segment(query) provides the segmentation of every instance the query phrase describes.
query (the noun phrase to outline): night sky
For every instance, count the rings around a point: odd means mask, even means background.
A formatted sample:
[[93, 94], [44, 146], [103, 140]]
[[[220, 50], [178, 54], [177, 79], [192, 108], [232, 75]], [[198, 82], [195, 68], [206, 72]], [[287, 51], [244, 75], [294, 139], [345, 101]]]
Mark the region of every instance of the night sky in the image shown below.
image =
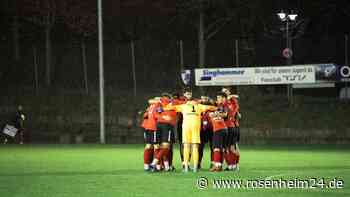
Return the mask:
[[[152, 67], [158, 69], [162, 76], [167, 72], [177, 73], [179, 69], [174, 67], [169, 69], [163, 65], [179, 65], [177, 40], [185, 40], [185, 65], [189, 68], [194, 68], [198, 63], [198, 17], [200, 10], [204, 12], [205, 37], [207, 44], [206, 64], [210, 67], [218, 65], [233, 65], [232, 44], [235, 39], [240, 40], [240, 59], [242, 65], [283, 65], [285, 61], [280, 52], [285, 48], [284, 23], [279, 20], [276, 14], [281, 10], [298, 14], [297, 20], [290, 31], [293, 41], [294, 56], [292, 62], [297, 64], [310, 63], [325, 63], [331, 62], [344, 65], [344, 36], [349, 33], [350, 28], [347, 24], [350, 18], [350, 2], [346, 0], [323, 0], [319, 1], [301, 0], [290, 1], [270, 0], [162, 0], [155, 1], [136, 0], [103, 0], [103, 6], [105, 51], [107, 58], [105, 67], [118, 74], [129, 72], [124, 64], [129, 66], [130, 58], [124, 55], [118, 59], [122, 62], [114, 63], [114, 59], [107, 60], [115, 53], [115, 46], [110, 45], [126, 46], [118, 51], [130, 55], [124, 50], [129, 50], [127, 44], [132, 40], [137, 41], [137, 57], [146, 56], [147, 51], [152, 51], [153, 58], [151, 64], [148, 60], [138, 59], [138, 68], [139, 76], [143, 76], [144, 71]], [[93, 0], [82, 1], [78, 0], [1, 0], [0, 21], [1, 27], [0, 32], [3, 69], [0, 70], [1, 74], [14, 72], [30, 82], [27, 70], [19, 73], [17, 68], [24, 68], [20, 64], [32, 62], [32, 46], [39, 46], [38, 54], [42, 56], [40, 64], [43, 68], [45, 51], [45, 29], [49, 28], [52, 45], [53, 65], [53, 80], [58, 79], [64, 80], [63, 74], [59, 74], [62, 67], [74, 61], [65, 56], [64, 52], [75, 47], [83, 39], [88, 43], [88, 47], [97, 49], [97, 1]], [[18, 27], [17, 43], [21, 53], [20, 61], [14, 58], [16, 37], [14, 27]], [[92, 63], [97, 64], [97, 52], [90, 51], [92, 59]], [[115, 64], [119, 65], [118, 70], [113, 71]], [[138, 79], [147, 81], [147, 75]], [[146, 40], [150, 42], [146, 45], [141, 45]], [[109, 81], [116, 77], [111, 76]]]

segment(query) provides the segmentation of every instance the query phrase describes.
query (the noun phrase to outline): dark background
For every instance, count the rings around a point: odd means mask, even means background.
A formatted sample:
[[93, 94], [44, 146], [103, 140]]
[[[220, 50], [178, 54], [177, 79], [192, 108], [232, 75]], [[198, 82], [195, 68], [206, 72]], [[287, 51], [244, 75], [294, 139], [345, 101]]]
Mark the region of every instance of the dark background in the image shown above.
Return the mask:
[[[298, 14], [297, 22], [292, 24], [291, 35], [293, 42], [293, 64], [324, 63], [345, 64], [345, 35], [349, 33], [350, 3], [346, 0], [325, 0], [317, 1], [301, 0], [291, 1], [269, 0], [162, 0], [155, 1], [137, 0], [103, 0], [104, 40], [104, 60], [106, 93], [107, 135], [117, 136], [115, 141], [124, 142], [127, 135], [122, 132], [135, 132], [135, 142], [139, 142], [141, 134], [137, 130], [136, 111], [145, 107], [146, 99], [165, 91], [171, 92], [183, 88], [180, 76], [181, 67], [180, 62], [179, 41], [182, 40], [184, 45], [184, 68], [192, 69], [198, 67], [198, 18], [200, 11], [204, 13], [206, 46], [205, 67], [229, 67], [235, 64], [234, 52], [235, 40], [239, 42], [239, 66], [258, 66], [285, 65], [286, 61], [282, 56], [282, 51], [285, 47], [284, 25], [275, 14], [281, 10], [288, 11], [292, 10]], [[1, 0], [0, 5], [0, 75], [1, 113], [3, 118], [14, 110], [16, 105], [23, 104], [28, 114], [28, 136], [32, 141], [57, 142], [57, 135], [84, 133], [90, 137], [91, 142], [97, 141], [98, 131], [98, 74], [97, 1], [93, 0]], [[343, 116], [349, 114], [344, 107], [349, 105], [337, 102], [338, 89], [343, 84], [337, 84], [337, 88], [297, 90], [294, 108], [290, 109], [285, 97], [285, 87], [279, 86], [240, 87], [242, 110], [246, 112], [245, 127], [255, 128], [259, 131], [286, 128], [320, 129], [343, 130], [349, 122]], [[50, 85], [46, 80], [46, 59], [47, 43], [46, 30], [50, 31], [51, 57]], [[130, 42], [135, 42], [137, 97], [133, 96], [132, 62]], [[86, 45], [87, 74], [89, 93], [85, 92], [81, 43]], [[35, 87], [34, 47], [37, 51], [38, 79], [39, 87]], [[299, 119], [310, 119], [310, 123], [296, 119], [297, 123], [289, 121], [291, 113], [300, 113]], [[217, 92], [218, 88], [206, 88], [209, 93]], [[325, 116], [330, 111], [334, 113], [334, 117]]]

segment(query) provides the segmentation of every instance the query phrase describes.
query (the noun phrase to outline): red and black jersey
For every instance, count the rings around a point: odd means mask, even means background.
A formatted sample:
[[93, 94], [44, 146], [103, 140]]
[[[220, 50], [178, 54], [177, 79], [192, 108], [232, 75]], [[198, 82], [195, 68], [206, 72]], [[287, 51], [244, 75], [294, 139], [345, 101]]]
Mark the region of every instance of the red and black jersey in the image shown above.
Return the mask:
[[178, 105], [183, 104], [187, 102], [187, 99], [184, 97], [179, 97], [181, 98], [174, 99], [171, 101], [172, 105]]
[[209, 115], [209, 112], [205, 112], [201, 114], [201, 131], [212, 130], [212, 126]]
[[227, 129], [227, 127], [223, 118], [219, 116], [214, 116], [216, 117], [210, 117], [211, 123], [213, 127], [213, 132], [215, 132], [225, 129]]
[[176, 125], [177, 114], [176, 111], [172, 110], [164, 110], [163, 108], [171, 102], [169, 99], [161, 99], [160, 101], [160, 105], [158, 107], [156, 115], [157, 121], [157, 122], [162, 123], [166, 123], [171, 125], [174, 126]]
[[236, 98], [231, 98], [224, 104], [227, 106], [228, 110], [228, 115], [226, 121], [225, 121], [228, 127], [236, 127], [238, 123], [238, 119], [236, 118], [239, 108], [238, 102]]
[[146, 130], [155, 131], [157, 130], [157, 122], [156, 111], [159, 106], [159, 104], [157, 103], [153, 104], [151, 104], [146, 110], [146, 111], [143, 116], [143, 118], [144, 118], [142, 123], [141, 126], [142, 127]]

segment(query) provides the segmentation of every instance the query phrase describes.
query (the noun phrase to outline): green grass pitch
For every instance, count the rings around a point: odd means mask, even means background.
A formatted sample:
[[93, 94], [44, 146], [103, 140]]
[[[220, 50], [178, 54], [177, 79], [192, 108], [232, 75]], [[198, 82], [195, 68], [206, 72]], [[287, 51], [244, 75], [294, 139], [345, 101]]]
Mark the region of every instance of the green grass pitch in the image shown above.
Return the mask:
[[[143, 171], [143, 145], [137, 145], [5, 145], [0, 147], [0, 197], [7, 197], [91, 197], [147, 196], [152, 197], [177, 196], [181, 197], [192, 196], [218, 196], [289, 196], [350, 196], [350, 146], [336, 146], [332, 145], [318, 146], [256, 146], [241, 145], [241, 164], [239, 172], [227, 172], [213, 173], [209, 172], [208, 152], [205, 156], [203, 170], [198, 173], [181, 173], [178, 151], [176, 148], [174, 161], [177, 171], [172, 173], [147, 173]], [[249, 188], [233, 189], [215, 189], [211, 183], [215, 179], [242, 179], [243, 181], [257, 179], [278, 179], [280, 178], [288, 180], [316, 178], [318, 180], [323, 178], [327, 181], [336, 178], [345, 182], [342, 189], [317, 188], [313, 189], [253, 189]], [[199, 177], [207, 177], [209, 181], [209, 189], [197, 189], [196, 182]]]

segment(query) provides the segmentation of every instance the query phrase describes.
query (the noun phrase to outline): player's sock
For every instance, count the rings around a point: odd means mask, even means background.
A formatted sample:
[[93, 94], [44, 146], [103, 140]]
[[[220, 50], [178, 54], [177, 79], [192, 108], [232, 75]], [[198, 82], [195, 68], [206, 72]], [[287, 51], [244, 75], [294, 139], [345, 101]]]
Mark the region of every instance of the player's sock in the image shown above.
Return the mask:
[[159, 159], [158, 161], [157, 157], [160, 153], [161, 149], [160, 148], [156, 148], [155, 150], [154, 148], [154, 157], [153, 161], [151, 165], [154, 166], [155, 166], [156, 170], [159, 170], [157, 171], [161, 170], [161, 165], [159, 163]]
[[170, 152], [169, 148], [162, 148], [161, 153], [162, 153], [161, 156], [162, 154], [161, 159], [163, 166], [164, 164], [164, 168], [167, 172], [168, 171], [170, 167], [169, 164], [169, 152]]
[[194, 145], [196, 146], [192, 146], [192, 151], [193, 163], [194, 167], [193, 168], [194, 172], [197, 172], [198, 168], [199, 160], [199, 153], [198, 146]]
[[149, 148], [145, 149], [144, 150], [144, 169], [147, 170], [149, 169], [149, 166], [151, 162], [153, 155], [153, 149], [147, 149]]
[[228, 165], [232, 165], [230, 166], [235, 165], [236, 155], [231, 151], [230, 151], [227, 153]]
[[222, 152], [221, 153], [221, 162], [223, 165], [225, 156], [225, 151], [224, 151]]
[[183, 161], [184, 171], [187, 172], [188, 170], [188, 165], [190, 154], [190, 147], [187, 145], [183, 147]]
[[224, 161], [225, 161], [228, 166], [230, 165], [228, 153], [225, 151], [222, 153], [222, 157]]
[[148, 148], [144, 150], [144, 163], [149, 164], [150, 164], [153, 158], [153, 149], [148, 149]]
[[219, 167], [221, 167], [222, 163], [221, 164], [222, 159], [222, 155], [221, 151], [213, 151], [213, 156], [214, 166], [218, 168]]
[[154, 158], [159, 154], [160, 148], [155, 148], [154, 151], [154, 156], [153, 154]]
[[164, 161], [166, 161], [163, 159], [165, 156], [167, 161], [168, 159], [167, 160], [168, 156], [169, 149], [167, 148], [159, 148], [158, 150], [157, 148], [157, 153], [154, 157], [153, 161], [151, 165], [155, 166], [156, 165], [158, 164], [162, 166]]
[[147, 171], [149, 170], [149, 164], [144, 164], [144, 170]]
[[164, 148], [163, 153], [163, 158], [162, 156], [163, 160], [163, 163], [165, 171], [169, 171], [170, 167], [169, 162], [169, 152], [170, 152], [169, 148]]

